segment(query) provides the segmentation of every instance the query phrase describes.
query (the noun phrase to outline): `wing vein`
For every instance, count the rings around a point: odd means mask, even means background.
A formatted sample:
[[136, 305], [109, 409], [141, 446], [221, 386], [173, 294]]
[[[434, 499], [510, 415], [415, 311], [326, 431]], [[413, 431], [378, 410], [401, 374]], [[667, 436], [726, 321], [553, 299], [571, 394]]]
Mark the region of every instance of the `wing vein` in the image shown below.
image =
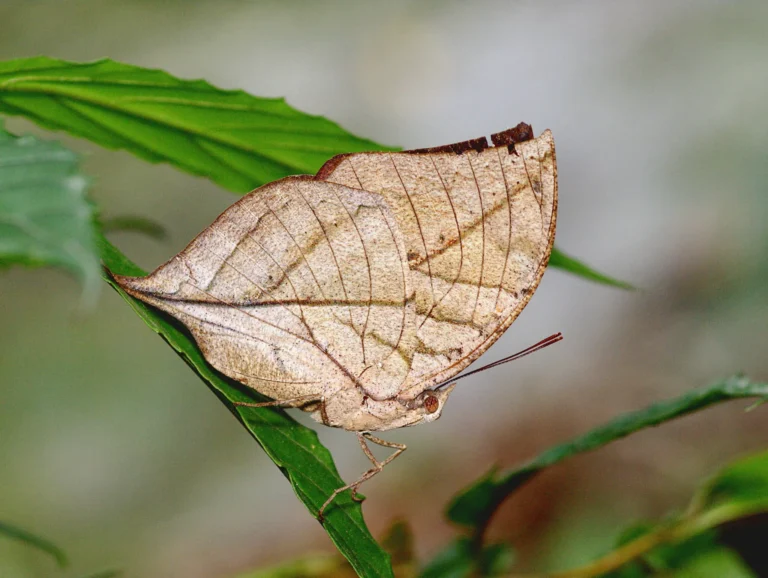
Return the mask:
[[523, 166], [525, 170], [529, 185], [534, 198], [539, 206], [541, 212], [543, 211], [543, 207], [542, 202], [537, 195], [530, 176], [529, 170], [526, 163], [525, 154], [520, 154], [523, 162]]
[[[222, 260], [222, 265], [227, 265], [246, 280], [256, 286], [262, 292], [270, 295], [273, 300], [273, 303], [279, 303], [279, 301], [274, 298], [272, 291], [263, 287], [250, 277], [229, 262], [229, 257], [222, 257], [214, 252], [206, 246], [202, 247], [217, 258]], [[233, 248], [250, 259], [256, 264], [260, 264], [247, 252], [243, 250], [237, 245]], [[282, 305], [284, 309], [299, 320], [303, 322], [302, 317], [298, 315], [285, 305]], [[214, 229], [210, 229], [214, 231], [220, 238], [224, 236]]]
[[[311, 329], [306, 321], [301, 303], [301, 299], [287, 272], [282, 266], [258, 240], [253, 234], [252, 230], [248, 232], [248, 236], [273, 263], [281, 270], [283, 276], [290, 286], [296, 298], [299, 307], [300, 317], [305, 327], [310, 334], [312, 334]], [[242, 206], [250, 213], [256, 223], [258, 222], [259, 218], [245, 202]]]
[[361, 190], [366, 190], [361, 181], [353, 165], [350, 156], [350, 158], [346, 159], [354, 175], [357, 180]]
[[503, 162], [499, 149], [497, 147], [497, 153], [499, 160], [499, 164], [505, 189], [505, 194], [507, 198], [508, 214], [508, 240], [505, 255], [504, 263], [502, 267], [502, 273], [496, 300], [494, 306], [494, 311], [498, 306], [500, 297], [504, 282], [511, 249], [512, 229], [512, 216], [511, 195], [510, 197], [508, 182], [504, 171]]
[[[357, 386], [361, 385], [357, 379], [334, 357], [327, 351], [315, 340], [310, 329], [310, 334], [313, 339], [308, 339], [287, 329], [258, 317], [235, 304], [230, 303], [215, 296], [202, 289], [193, 283], [188, 283], [195, 289], [205, 294], [211, 298], [248, 316], [257, 321], [274, 328], [311, 345], [317, 349], [339, 368], [341, 372], [351, 380]], [[249, 334], [233, 330], [244, 335], [249, 336]], [[192, 277], [187, 278], [192, 282]], [[250, 336], [257, 340], [254, 336]]]
[[[392, 350], [384, 359], [388, 359], [396, 350], [400, 353], [398, 348], [404, 333], [406, 323], [407, 299], [408, 301], [406, 278], [407, 269], [403, 257], [397, 244], [394, 232], [382, 209], [379, 206], [379, 209], [392, 237], [394, 243], [400, 257], [402, 277], [403, 300], [401, 326], [398, 338]], [[407, 361], [410, 368], [410, 360]]]
[[[266, 325], [283, 332], [293, 337], [314, 345], [317, 346], [313, 341], [304, 337], [285, 328], [256, 316], [249, 312], [244, 308], [234, 303], [229, 302], [216, 296], [201, 288], [191, 281], [195, 281], [190, 277], [188, 277], [189, 280], [188, 285], [211, 298], [224, 305], [238, 311], [255, 320]], [[233, 329], [234, 332], [240, 332], [238, 331]], [[263, 341], [255, 337], [253, 338]], [[243, 333], [245, 335], [249, 334]]]
[[471, 161], [471, 157], [467, 156], [468, 163], [475, 183], [480, 205], [482, 242], [481, 247], [481, 254], [480, 275], [478, 281], [475, 302], [471, 319], [474, 322], [477, 310], [481, 288], [483, 282], [485, 262], [485, 215], [481, 192], [474, 168]]
[[429, 276], [429, 280], [431, 293], [431, 307], [436, 301], [429, 254], [429, 252], [427, 248], [422, 226], [419, 217], [407, 188], [397, 167], [392, 154], [390, 152], [389, 157], [391, 162], [400, 181], [401, 185], [410, 205], [416, 221], [422, 243], [424, 248]]
[[303, 260], [306, 264], [311, 275], [323, 299], [327, 300], [323, 290], [302, 248], [295, 238], [274, 210], [264, 201], [266, 207], [277, 220], [288, 235], [293, 243], [297, 248]]
[[[464, 250], [461, 231], [455, 206], [442, 176], [440, 173], [433, 156], [430, 156], [433, 166], [444, 191], [453, 215], [456, 228], [459, 247], [459, 265], [456, 273], [448, 289], [440, 298], [437, 302], [433, 304], [419, 327], [419, 330], [423, 326], [431, 315], [435, 308], [439, 306], [455, 286], [462, 272], [464, 257]], [[445, 249], [442, 251], [433, 253], [433, 254], [441, 254]], [[446, 248], [451, 245], [446, 244]]]
[[[317, 222], [328, 244], [339, 279], [344, 297], [347, 304], [347, 308], [351, 329], [355, 330], [348, 294], [344, 282], [342, 272], [340, 268], [339, 263], [330, 238], [322, 222], [313, 208], [298, 186], [294, 185], [294, 189], [302, 198]], [[305, 257], [305, 260], [309, 266], [308, 262]]]
[[[372, 281], [371, 264], [367, 249], [362, 235], [353, 216], [342, 200], [335, 188], [331, 187], [335, 195], [347, 213], [351, 221], [360, 240], [366, 262], [368, 278], [368, 289], [369, 301], [361, 336], [361, 343], [363, 358], [363, 364], [366, 364], [365, 338], [371, 310], [373, 297], [372, 292]], [[350, 166], [362, 190], [362, 184], [350, 161], [349, 162]]]

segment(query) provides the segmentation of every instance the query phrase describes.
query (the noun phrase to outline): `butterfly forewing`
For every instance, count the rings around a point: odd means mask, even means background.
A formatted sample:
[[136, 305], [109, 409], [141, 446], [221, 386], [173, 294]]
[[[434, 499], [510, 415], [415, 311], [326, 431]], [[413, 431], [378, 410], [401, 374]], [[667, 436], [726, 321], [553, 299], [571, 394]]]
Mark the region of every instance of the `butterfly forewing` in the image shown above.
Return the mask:
[[416, 348], [405, 355], [411, 359], [411, 370], [401, 388], [404, 395], [409, 397], [458, 373], [490, 347], [522, 310], [538, 284], [549, 257], [554, 236], [557, 195], [554, 144], [550, 131], [546, 131], [541, 137], [507, 146], [470, 148], [457, 153], [453, 150], [397, 153], [367, 153], [348, 155], [334, 159], [318, 174], [321, 179], [382, 194], [391, 207], [403, 234], [416, 304]]

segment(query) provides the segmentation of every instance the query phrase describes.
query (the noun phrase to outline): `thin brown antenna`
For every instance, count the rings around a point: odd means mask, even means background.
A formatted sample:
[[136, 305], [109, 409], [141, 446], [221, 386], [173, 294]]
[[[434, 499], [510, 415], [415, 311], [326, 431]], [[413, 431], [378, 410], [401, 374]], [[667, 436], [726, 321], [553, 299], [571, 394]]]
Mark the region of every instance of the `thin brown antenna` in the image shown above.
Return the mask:
[[521, 351], [481, 367], [475, 370], [465, 373], [440, 384], [433, 389], [437, 390], [472, 375], [498, 366], [521, 358], [525, 356], [540, 350], [563, 339], [562, 333], [558, 332]]

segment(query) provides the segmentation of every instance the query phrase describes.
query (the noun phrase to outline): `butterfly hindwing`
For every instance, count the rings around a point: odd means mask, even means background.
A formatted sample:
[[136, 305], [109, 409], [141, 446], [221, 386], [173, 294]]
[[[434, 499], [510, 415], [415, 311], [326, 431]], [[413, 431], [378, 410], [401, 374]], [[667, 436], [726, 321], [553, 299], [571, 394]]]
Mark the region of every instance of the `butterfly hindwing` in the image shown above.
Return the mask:
[[[316, 394], [330, 395], [337, 389], [371, 382], [392, 383], [394, 394], [409, 370], [398, 351], [402, 339], [411, 339], [414, 331], [412, 296], [403, 243], [393, 216], [380, 195], [301, 177], [290, 177], [257, 189], [233, 205], [176, 257], [145, 278], [117, 278], [129, 293], [175, 316], [191, 330], [208, 361], [222, 372], [277, 400]], [[363, 371], [373, 363], [374, 371]]]

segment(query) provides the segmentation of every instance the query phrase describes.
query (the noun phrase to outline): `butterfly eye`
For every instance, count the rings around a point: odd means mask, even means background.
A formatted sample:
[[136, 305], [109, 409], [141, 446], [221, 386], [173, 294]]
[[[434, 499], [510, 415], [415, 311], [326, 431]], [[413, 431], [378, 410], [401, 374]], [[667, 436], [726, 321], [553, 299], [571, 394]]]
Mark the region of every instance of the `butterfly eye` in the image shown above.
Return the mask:
[[434, 396], [429, 395], [424, 400], [424, 407], [429, 414], [435, 413], [439, 407], [439, 403], [438, 399]]

